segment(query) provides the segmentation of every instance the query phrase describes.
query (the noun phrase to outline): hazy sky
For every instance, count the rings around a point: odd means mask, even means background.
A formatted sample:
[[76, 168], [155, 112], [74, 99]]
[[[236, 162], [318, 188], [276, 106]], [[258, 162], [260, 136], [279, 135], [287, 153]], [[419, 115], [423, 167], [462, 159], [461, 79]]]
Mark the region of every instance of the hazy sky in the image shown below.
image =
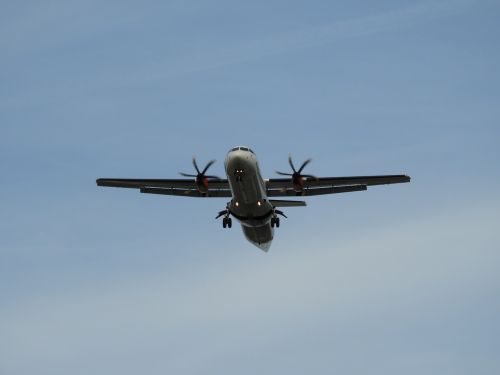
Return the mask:
[[[494, 0], [406, 1], [287, 1], [140, 1], [13, 1], [2, 4], [0, 23], [0, 374], [278, 374], [500, 374], [500, 47], [500, 3]], [[227, 231], [214, 217], [227, 201], [144, 195], [132, 190], [95, 187], [97, 177], [177, 178], [177, 171], [191, 171], [191, 156], [196, 155], [201, 165], [212, 158], [219, 160], [210, 171], [222, 176], [224, 155], [233, 145], [249, 145], [256, 151], [265, 177], [286, 168], [289, 152], [298, 163], [308, 157], [315, 159], [305, 171], [324, 176], [405, 173], [412, 175], [412, 184], [372, 187], [366, 192], [310, 198], [308, 208], [289, 208], [268, 254], [246, 242], [238, 225]]]

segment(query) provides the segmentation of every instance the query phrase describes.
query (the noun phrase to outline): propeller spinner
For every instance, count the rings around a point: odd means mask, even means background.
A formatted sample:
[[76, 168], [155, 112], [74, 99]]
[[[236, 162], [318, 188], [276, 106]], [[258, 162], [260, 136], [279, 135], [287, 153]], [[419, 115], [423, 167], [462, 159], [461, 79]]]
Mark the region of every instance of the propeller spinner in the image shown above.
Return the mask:
[[309, 174], [302, 174], [303, 169], [313, 160], [310, 158], [303, 162], [299, 169], [297, 170], [294, 165], [292, 159], [291, 155], [289, 155], [288, 160], [290, 166], [293, 172], [294, 173], [288, 173], [276, 171], [277, 174], [284, 176], [291, 176], [295, 192], [299, 193], [303, 193], [304, 183], [305, 179], [317, 179], [317, 177], [313, 175]]
[[214, 164], [216, 160], [215, 159], [208, 162], [201, 172], [196, 161], [196, 157], [193, 157], [192, 162], [197, 174], [190, 174], [182, 172], [179, 172], [179, 174], [185, 177], [191, 177], [195, 178], [195, 182], [199, 191], [202, 193], [208, 193], [208, 187], [210, 180], [220, 179], [220, 177], [212, 175], [207, 175], [205, 174], [212, 164]]

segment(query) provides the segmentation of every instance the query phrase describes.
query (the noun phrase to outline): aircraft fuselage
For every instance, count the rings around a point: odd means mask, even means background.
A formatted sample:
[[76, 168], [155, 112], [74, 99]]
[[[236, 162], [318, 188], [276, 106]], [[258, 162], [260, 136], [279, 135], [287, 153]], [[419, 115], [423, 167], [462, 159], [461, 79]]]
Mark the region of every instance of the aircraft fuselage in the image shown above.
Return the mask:
[[265, 251], [269, 249], [274, 235], [274, 231], [271, 225], [271, 219], [274, 214], [274, 208], [267, 198], [265, 182], [261, 175], [258, 162], [255, 154], [248, 147], [235, 147], [228, 153], [224, 164], [227, 177], [232, 194], [232, 198], [228, 205], [228, 209], [231, 215], [238, 220], [241, 224], [244, 234], [248, 241]]

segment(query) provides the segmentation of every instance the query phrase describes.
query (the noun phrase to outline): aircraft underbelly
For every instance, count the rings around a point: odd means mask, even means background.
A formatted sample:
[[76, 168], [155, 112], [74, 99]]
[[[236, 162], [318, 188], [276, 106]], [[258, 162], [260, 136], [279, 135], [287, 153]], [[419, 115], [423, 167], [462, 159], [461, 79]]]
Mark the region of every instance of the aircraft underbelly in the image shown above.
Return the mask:
[[268, 201], [266, 195], [262, 194], [257, 178], [253, 179], [247, 178], [246, 180], [236, 182], [233, 186], [233, 197], [230, 208], [232, 214], [246, 226], [261, 226], [269, 222], [272, 212], [272, 206]]
[[245, 236], [250, 242], [264, 251], [268, 251], [271, 245], [273, 238], [273, 230], [269, 224], [257, 227], [253, 227], [242, 225], [242, 229]]
[[246, 205], [257, 202], [258, 200], [262, 198], [257, 192], [254, 186], [253, 181], [245, 180], [247, 181], [240, 181], [236, 182], [235, 187], [233, 192], [234, 198], [237, 202], [242, 205]]

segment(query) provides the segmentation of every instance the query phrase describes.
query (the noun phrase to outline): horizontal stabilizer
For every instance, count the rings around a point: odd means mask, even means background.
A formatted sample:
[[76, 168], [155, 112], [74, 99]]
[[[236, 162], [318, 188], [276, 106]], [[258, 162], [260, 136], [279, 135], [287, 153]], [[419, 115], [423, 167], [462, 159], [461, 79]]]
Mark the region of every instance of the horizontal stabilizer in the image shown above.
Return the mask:
[[305, 201], [287, 200], [269, 200], [270, 203], [275, 207], [291, 207], [306, 206], [306, 202]]

